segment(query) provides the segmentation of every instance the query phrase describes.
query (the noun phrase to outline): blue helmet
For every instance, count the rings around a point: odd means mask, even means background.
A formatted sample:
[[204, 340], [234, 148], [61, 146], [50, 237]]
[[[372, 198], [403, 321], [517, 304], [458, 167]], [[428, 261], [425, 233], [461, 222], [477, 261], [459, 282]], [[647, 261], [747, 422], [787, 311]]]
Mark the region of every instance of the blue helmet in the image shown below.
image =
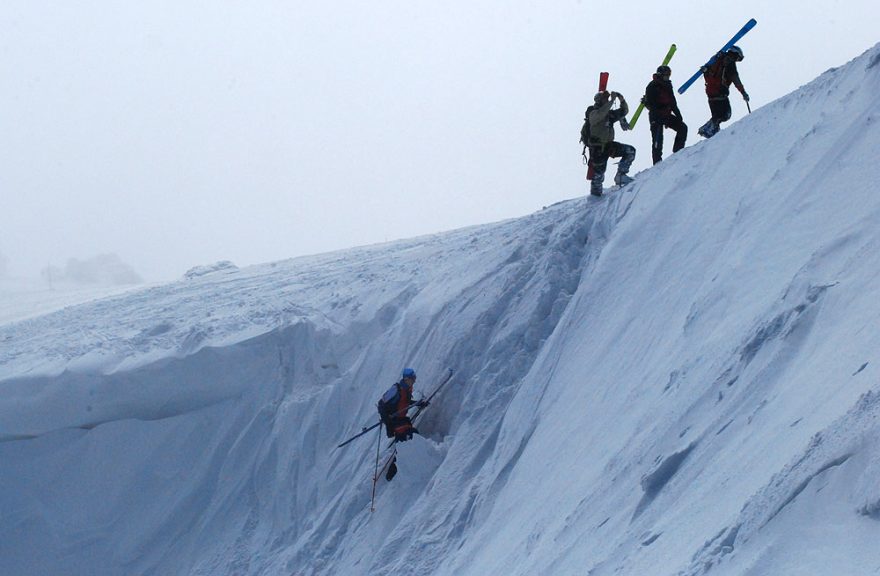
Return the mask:
[[409, 378], [416, 379], [416, 375], [415, 371], [411, 368], [405, 368], [402, 372], [402, 378]]

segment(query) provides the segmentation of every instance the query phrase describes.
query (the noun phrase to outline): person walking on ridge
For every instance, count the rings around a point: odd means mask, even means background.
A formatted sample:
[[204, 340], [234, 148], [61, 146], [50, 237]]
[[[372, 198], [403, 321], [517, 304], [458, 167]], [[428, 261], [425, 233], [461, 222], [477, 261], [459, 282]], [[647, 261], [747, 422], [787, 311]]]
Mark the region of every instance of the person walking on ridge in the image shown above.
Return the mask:
[[744, 87], [739, 76], [736, 64], [744, 59], [743, 51], [737, 46], [732, 46], [727, 51], [718, 53], [713, 63], [703, 69], [706, 92], [711, 113], [711, 118], [697, 132], [705, 138], [711, 138], [720, 130], [720, 124], [730, 119], [732, 114], [729, 96], [729, 88], [732, 83], [741, 94], [747, 104], [750, 100], [749, 96]]
[[[591, 196], [602, 196], [603, 185], [608, 158], [621, 158], [614, 181], [618, 186], [624, 186], [634, 180], [626, 174], [635, 158], [636, 149], [631, 146], [614, 141], [614, 124], [620, 122], [622, 129], [628, 130], [629, 126], [625, 118], [629, 111], [628, 106], [623, 96], [617, 92], [602, 91], [596, 94], [594, 98], [594, 107], [589, 113], [590, 135], [589, 139], [590, 157], [594, 171], [594, 175], [591, 182]], [[619, 101], [619, 108], [613, 109], [615, 101]]]
[[652, 156], [653, 164], [656, 164], [662, 160], [662, 155], [664, 135], [664, 127], [674, 130], [676, 134], [672, 149], [673, 154], [685, 146], [688, 129], [682, 118], [671, 82], [671, 67], [662, 64], [657, 69], [651, 82], [646, 86], [644, 103], [649, 112], [649, 118], [652, 141]]

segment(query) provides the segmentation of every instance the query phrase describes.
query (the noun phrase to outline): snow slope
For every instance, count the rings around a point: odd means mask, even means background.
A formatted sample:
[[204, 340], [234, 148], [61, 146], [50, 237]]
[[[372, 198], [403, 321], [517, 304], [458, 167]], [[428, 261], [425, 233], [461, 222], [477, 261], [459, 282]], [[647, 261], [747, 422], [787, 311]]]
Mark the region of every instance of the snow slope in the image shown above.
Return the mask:
[[[880, 46], [640, 174], [635, 184], [597, 200], [582, 198], [559, 203], [528, 217], [405, 241], [238, 270], [219, 267], [213, 272], [0, 325], [0, 574], [250, 574], [657, 574], [661, 575], [880, 574], [880, 389], [878, 385], [880, 238], [880, 134], [874, 100], [880, 88]], [[418, 424], [424, 436], [401, 446], [397, 479], [378, 485], [376, 512], [368, 511], [377, 437], [370, 434], [337, 451], [335, 445], [375, 420], [374, 401], [407, 364], [419, 372], [417, 390], [427, 392], [450, 365], [457, 373]]]

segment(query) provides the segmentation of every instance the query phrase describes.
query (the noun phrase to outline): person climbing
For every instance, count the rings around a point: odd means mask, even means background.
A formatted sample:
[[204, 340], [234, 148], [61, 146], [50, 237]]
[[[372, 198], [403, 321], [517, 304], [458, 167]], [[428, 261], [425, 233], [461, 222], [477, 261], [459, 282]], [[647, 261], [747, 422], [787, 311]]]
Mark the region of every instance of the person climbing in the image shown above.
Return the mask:
[[671, 67], [662, 64], [657, 69], [651, 82], [646, 86], [644, 103], [649, 112], [649, 118], [652, 140], [652, 154], [653, 164], [658, 164], [662, 159], [664, 128], [671, 128], [676, 134], [672, 150], [673, 154], [685, 146], [688, 128], [678, 107], [671, 81]]
[[411, 439], [413, 435], [418, 433], [407, 414], [408, 409], [412, 406], [427, 407], [427, 402], [423, 401], [413, 402], [412, 397], [414, 384], [416, 380], [416, 372], [411, 368], [405, 368], [402, 372], [402, 378], [386, 391], [377, 403], [377, 407], [381, 421], [385, 426], [387, 436], [401, 442]]
[[711, 113], [711, 118], [697, 132], [705, 138], [711, 138], [720, 130], [720, 124], [730, 119], [732, 114], [729, 96], [729, 87], [732, 83], [741, 94], [746, 104], [751, 100], [740, 79], [736, 64], [744, 59], [743, 51], [737, 46], [732, 46], [724, 52], [719, 52], [713, 63], [703, 69], [706, 92]]
[[[591, 182], [591, 195], [601, 197], [607, 163], [610, 157], [621, 158], [614, 180], [615, 184], [623, 186], [633, 181], [627, 174], [630, 167], [635, 158], [636, 149], [629, 145], [619, 143], [614, 140], [614, 124], [619, 121], [623, 130], [628, 130], [629, 126], [625, 118], [628, 113], [628, 106], [622, 95], [617, 92], [602, 91], [596, 94], [594, 98], [594, 109], [589, 113], [590, 131], [589, 145], [590, 151], [590, 158], [594, 171], [594, 175]], [[615, 101], [619, 101], [619, 107], [613, 110], [613, 106]]]
[[[392, 385], [378, 401], [377, 406], [381, 421], [385, 426], [386, 434], [389, 438], [393, 437], [398, 442], [404, 442], [411, 439], [418, 431], [413, 425], [407, 414], [408, 409], [412, 406], [425, 407], [429, 404], [427, 400], [413, 401], [412, 397], [414, 384], [416, 380], [416, 372], [411, 368], [405, 368], [402, 372], [401, 380]], [[396, 451], [387, 469], [385, 477], [387, 481], [391, 481], [397, 473], [396, 456]]]

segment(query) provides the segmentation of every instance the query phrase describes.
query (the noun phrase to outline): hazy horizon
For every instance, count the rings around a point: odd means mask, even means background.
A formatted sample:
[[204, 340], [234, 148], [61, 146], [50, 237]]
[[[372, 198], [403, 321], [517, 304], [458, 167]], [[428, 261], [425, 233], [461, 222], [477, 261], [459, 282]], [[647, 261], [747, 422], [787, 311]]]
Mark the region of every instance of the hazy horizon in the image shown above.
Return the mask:
[[[241, 266], [408, 237], [523, 215], [587, 192], [577, 135], [600, 70], [611, 72], [610, 88], [622, 92], [633, 108], [670, 43], [679, 45], [671, 66], [676, 87], [752, 16], [759, 25], [739, 43], [747, 55], [739, 68], [755, 110], [875, 45], [877, 7], [869, 2], [828, 2], [820, 6], [787, 2], [771, 5], [750, 0], [719, 8], [692, 1], [663, 6], [641, 1], [619, 10], [573, 1], [543, 6], [528, 2], [416, 4], [399, 0], [371, 6], [347, 0], [323, 5], [267, 1], [244, 5], [224, 1], [211, 6], [166, 2], [130, 6], [97, 1], [47, 5], [11, 0], [0, 11], [0, 71], [6, 81], [0, 100], [2, 210], [0, 214], [0, 275], [37, 278], [41, 269], [112, 252], [148, 281], [175, 279], [194, 266], [228, 259]], [[709, 115], [700, 81], [678, 100], [690, 129], [688, 146], [701, 141], [695, 132]], [[617, 132], [618, 140], [638, 147], [633, 174], [650, 166], [650, 138], [645, 117], [632, 133]], [[733, 123], [747, 113], [738, 93], [733, 95]]]

